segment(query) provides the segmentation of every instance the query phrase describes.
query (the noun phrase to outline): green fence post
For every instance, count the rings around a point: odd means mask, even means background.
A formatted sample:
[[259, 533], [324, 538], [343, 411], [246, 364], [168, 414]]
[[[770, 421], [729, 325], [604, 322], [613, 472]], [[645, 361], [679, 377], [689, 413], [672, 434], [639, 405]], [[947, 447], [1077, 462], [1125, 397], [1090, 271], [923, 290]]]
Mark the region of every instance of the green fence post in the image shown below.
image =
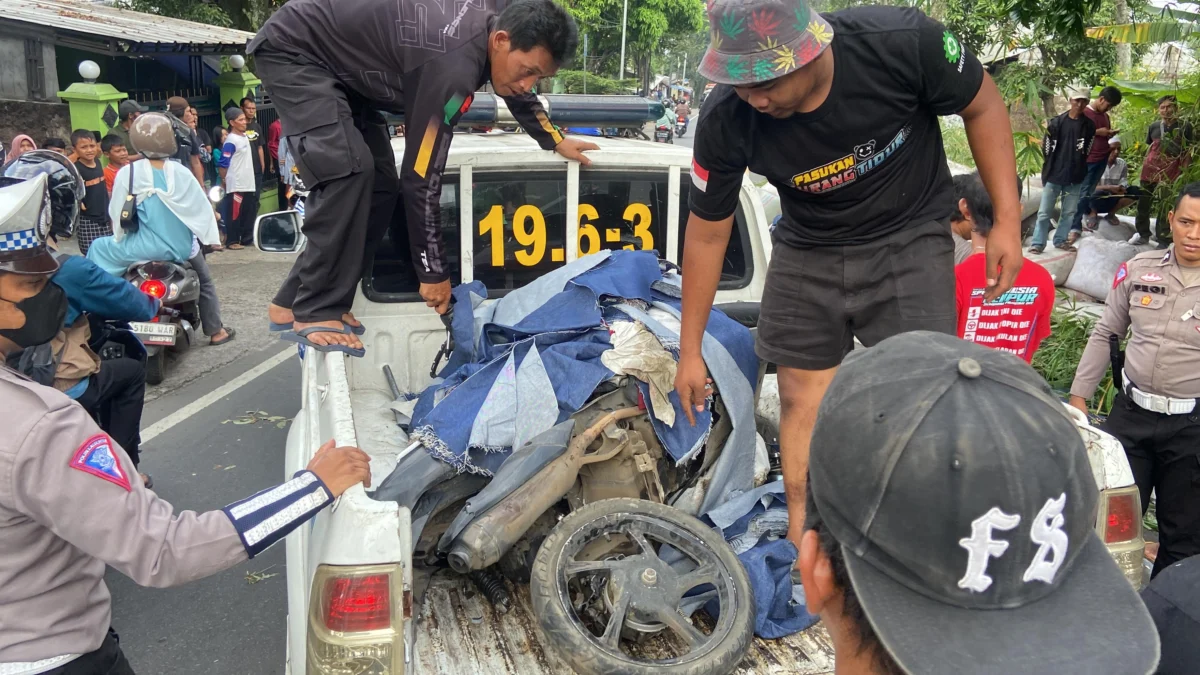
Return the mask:
[[64, 91], [56, 92], [59, 98], [68, 103], [72, 130], [79, 129], [87, 129], [99, 133], [101, 138], [120, 122], [117, 109], [120, 101], [127, 98], [127, 94], [116, 90], [111, 84], [95, 82], [100, 74], [100, 67], [94, 61], [86, 60], [79, 63], [79, 72], [85, 81], [72, 84]]
[[252, 95], [261, 82], [253, 73], [243, 70], [245, 61], [244, 57], [235, 54], [229, 58], [232, 71], [220, 74], [215, 80], [219, 88], [219, 99], [222, 116], [225, 109], [232, 107], [240, 107], [241, 99], [248, 95]]

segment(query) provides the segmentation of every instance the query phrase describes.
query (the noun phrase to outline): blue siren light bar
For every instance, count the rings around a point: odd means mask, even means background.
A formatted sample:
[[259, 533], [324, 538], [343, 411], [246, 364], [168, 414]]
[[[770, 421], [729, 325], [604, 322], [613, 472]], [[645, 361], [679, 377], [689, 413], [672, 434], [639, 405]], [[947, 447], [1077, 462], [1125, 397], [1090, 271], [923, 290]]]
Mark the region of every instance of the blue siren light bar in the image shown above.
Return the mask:
[[[663, 116], [665, 109], [662, 103], [642, 97], [629, 95], [596, 95], [551, 94], [538, 96], [552, 123], [562, 127], [640, 127], [647, 122], [656, 121]], [[518, 124], [502, 98], [487, 92], [476, 92], [471, 107], [459, 120], [458, 127], [514, 126]], [[403, 123], [403, 115], [386, 115], [390, 124]]]

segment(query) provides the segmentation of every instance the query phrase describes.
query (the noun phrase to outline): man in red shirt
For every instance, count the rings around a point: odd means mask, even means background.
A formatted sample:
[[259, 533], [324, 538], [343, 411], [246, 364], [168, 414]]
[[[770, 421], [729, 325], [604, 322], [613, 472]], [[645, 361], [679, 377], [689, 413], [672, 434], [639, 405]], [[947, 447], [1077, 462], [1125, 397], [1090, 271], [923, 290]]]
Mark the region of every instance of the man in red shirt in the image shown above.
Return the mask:
[[974, 253], [955, 268], [957, 328], [959, 338], [1012, 353], [1030, 362], [1041, 341], [1051, 333], [1050, 321], [1055, 299], [1055, 284], [1050, 274], [1036, 262], [1026, 259], [1011, 289], [993, 301], [984, 302], [984, 291], [987, 286], [985, 248], [993, 222], [992, 202], [977, 174], [959, 175], [953, 179], [958, 212], [951, 214], [952, 221], [970, 223]]
[[[1082, 229], [1082, 219], [1085, 214], [1090, 213], [1091, 197], [1095, 190], [1104, 171], [1115, 161], [1118, 152], [1110, 146], [1110, 139], [1117, 134], [1117, 130], [1111, 128], [1111, 123], [1108, 113], [1122, 101], [1122, 93], [1115, 87], [1106, 85], [1084, 110], [1084, 114], [1095, 124], [1096, 133], [1086, 161], [1088, 166], [1080, 201], [1071, 225], [1072, 232], [1079, 233]], [[1077, 238], [1079, 234], [1075, 234], [1070, 241]]]

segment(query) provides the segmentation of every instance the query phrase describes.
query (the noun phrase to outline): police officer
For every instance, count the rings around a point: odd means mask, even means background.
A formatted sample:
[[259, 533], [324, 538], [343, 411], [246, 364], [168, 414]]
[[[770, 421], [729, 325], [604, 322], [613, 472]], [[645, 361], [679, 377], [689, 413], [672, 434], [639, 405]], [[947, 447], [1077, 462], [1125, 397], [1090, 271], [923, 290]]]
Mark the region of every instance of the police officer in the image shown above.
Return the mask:
[[1143, 510], [1147, 508], [1152, 488], [1156, 495], [1160, 545], [1153, 571], [1153, 575], [1179, 560], [1200, 553], [1200, 412], [1196, 403], [1200, 395], [1200, 182], [1185, 186], [1168, 218], [1175, 243], [1166, 251], [1142, 252], [1119, 268], [1102, 317], [1092, 333], [1082, 357], [1071, 390], [1071, 404], [1083, 411], [1104, 373], [1108, 361], [1110, 336], [1120, 340], [1132, 326], [1123, 365], [1114, 362], [1114, 377], [1121, 387], [1104, 429], [1120, 440], [1125, 448], [1140, 493]]
[[[39, 385], [0, 365], [0, 398], [4, 407], [0, 446], [0, 674], [127, 675], [133, 673], [110, 626], [110, 596], [102, 578], [109, 564], [140, 584], [161, 587], [179, 585], [223, 570], [264, 551], [355, 483], [369, 484], [369, 458], [359, 448], [334, 448], [331, 440], [317, 452], [310, 464], [286, 483], [214, 512], [179, 512], [143, 486], [127, 453], [98, 428], [80, 405], [53, 388]], [[0, 356], [50, 340], [60, 328], [68, 306], [64, 292], [49, 280], [59, 265], [45, 248], [46, 176], [0, 188]]]

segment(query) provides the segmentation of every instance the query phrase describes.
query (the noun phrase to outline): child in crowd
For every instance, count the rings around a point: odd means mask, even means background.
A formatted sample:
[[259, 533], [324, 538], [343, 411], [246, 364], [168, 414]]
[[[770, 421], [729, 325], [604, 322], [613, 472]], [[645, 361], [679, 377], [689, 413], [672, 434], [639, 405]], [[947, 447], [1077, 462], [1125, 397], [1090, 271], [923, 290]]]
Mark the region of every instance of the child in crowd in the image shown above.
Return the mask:
[[92, 241], [100, 237], [111, 236], [113, 232], [108, 217], [109, 194], [105, 184], [104, 170], [96, 159], [100, 148], [92, 131], [85, 129], [77, 129], [72, 133], [71, 140], [76, 158], [75, 165], [84, 181], [86, 192], [83, 200], [77, 233], [77, 241], [81, 254], [86, 256]]
[[129, 155], [123, 139], [115, 134], [109, 134], [102, 139], [100, 148], [109, 162], [104, 169], [104, 178], [108, 195], [111, 197], [115, 177], [118, 171], [129, 162]]
[[69, 155], [66, 142], [62, 139], [57, 137], [50, 137], [44, 140], [41, 147], [44, 149], [50, 149], [58, 152], [64, 155]]

